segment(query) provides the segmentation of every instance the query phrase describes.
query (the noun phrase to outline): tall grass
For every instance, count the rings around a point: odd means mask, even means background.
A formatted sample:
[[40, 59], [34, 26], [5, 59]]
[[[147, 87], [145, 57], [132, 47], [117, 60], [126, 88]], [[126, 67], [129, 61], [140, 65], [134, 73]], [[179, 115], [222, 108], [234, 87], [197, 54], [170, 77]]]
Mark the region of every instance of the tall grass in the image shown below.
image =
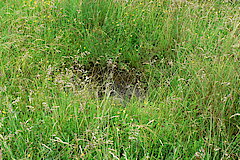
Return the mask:
[[9, 0], [0, 2], [0, 127], [0, 159], [239, 159], [239, 153], [239, 66], [239, 1], [207, 1], [185, 0], [174, 1], [168, 0], [156, 0], [152, 1], [142, 0], [129, 1], [121, 0], [26, 0]]

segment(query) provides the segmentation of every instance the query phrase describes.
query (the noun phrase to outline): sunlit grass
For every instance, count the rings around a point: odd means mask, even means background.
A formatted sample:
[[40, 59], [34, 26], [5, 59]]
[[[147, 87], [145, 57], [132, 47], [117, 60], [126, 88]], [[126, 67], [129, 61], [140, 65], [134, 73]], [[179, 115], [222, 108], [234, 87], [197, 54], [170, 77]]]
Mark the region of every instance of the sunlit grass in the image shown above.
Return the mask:
[[239, 2], [179, 0], [169, 1], [157, 0], [153, 1], [141, 0], [130, 1], [120, 0], [25, 0], [9, 0], [0, 2], [0, 142], [0, 159], [179, 159], [239, 159], [239, 153], [239, 66]]

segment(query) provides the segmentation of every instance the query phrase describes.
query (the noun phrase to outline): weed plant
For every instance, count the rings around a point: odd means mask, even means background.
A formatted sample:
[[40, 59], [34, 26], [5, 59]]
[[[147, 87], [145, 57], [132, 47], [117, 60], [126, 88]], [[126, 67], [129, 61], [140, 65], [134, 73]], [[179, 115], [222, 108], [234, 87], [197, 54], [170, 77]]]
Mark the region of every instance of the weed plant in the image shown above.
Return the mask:
[[[217, 159], [239, 159], [240, 147], [239, 123], [240, 89], [239, 57], [240, 49], [239, 29], [240, 16], [239, 11], [240, 5], [238, 1], [207, 0], [200, 1], [196, 0], [70, 0], [2, 0], [0, 4], [0, 136], [0, 159]], [[131, 93], [127, 95], [129, 89]]]

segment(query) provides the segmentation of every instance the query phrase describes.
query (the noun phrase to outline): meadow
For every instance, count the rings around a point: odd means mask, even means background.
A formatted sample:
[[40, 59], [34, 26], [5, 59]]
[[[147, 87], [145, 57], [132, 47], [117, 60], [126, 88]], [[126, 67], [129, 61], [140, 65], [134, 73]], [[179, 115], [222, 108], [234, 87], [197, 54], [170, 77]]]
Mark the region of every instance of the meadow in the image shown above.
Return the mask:
[[0, 160], [15, 159], [44, 159], [49, 160], [54, 159], [155, 159], [228, 160], [240, 159], [240, 130], [239, 126], [240, 104], [240, 25], [240, 1], [216, 0], [40, 0], [0, 0]]

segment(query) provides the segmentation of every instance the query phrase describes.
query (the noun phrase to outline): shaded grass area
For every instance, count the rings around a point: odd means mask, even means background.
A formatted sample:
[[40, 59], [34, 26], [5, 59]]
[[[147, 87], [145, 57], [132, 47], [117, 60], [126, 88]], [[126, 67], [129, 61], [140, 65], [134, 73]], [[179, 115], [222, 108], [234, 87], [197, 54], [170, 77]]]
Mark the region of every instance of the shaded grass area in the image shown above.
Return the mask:
[[239, 159], [239, 153], [239, 50], [239, 2], [205, 1], [157, 1], [137, 0], [133, 1], [91, 0], [77, 0], [59, 1], [51, 0], [21, 1], [11, 0], [0, 2], [0, 106], [0, 155], [4, 159]]

